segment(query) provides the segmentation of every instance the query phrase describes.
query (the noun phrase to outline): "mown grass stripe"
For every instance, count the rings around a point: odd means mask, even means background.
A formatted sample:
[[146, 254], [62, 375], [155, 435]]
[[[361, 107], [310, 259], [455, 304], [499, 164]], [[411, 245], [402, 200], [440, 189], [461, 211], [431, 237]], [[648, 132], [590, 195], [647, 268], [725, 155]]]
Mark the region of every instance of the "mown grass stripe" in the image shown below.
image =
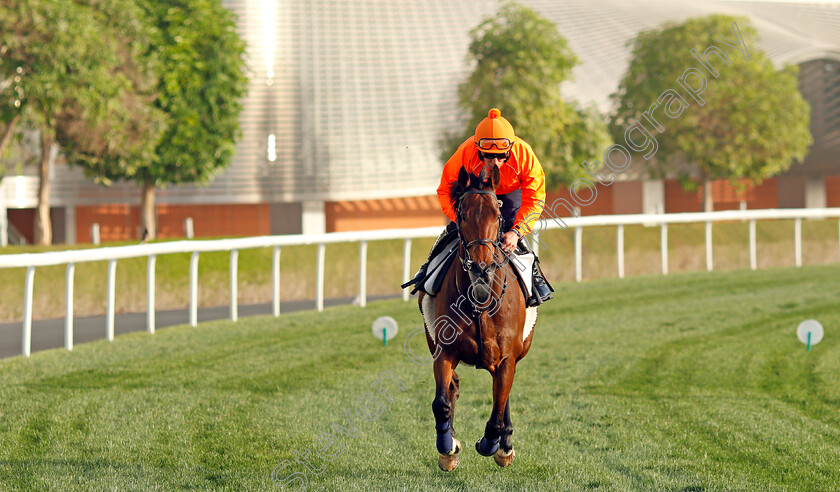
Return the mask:
[[[505, 471], [473, 452], [471, 444], [482, 432], [491, 406], [490, 380], [485, 372], [459, 366], [463, 393], [456, 406], [456, 433], [465, 445], [460, 469], [445, 475], [437, 469], [431, 408], [434, 384], [430, 367], [413, 364], [402, 351], [406, 335], [422, 323], [416, 304], [393, 301], [307, 313], [169, 328], [152, 335], [137, 333], [77, 346], [73, 352], [55, 350], [0, 361], [0, 490], [274, 490], [271, 471], [284, 460], [292, 460], [290, 471], [306, 472], [311, 490], [834, 490], [840, 479], [840, 348], [834, 332], [840, 324], [840, 266], [812, 266], [799, 269], [680, 274], [564, 285], [557, 299], [541, 307], [532, 351], [518, 367], [511, 402], [517, 460]], [[384, 371], [395, 374], [407, 388], [390, 387], [392, 399], [374, 421], [360, 420], [353, 404]], [[347, 425], [346, 411], [355, 416], [356, 437], [336, 434], [345, 451], [332, 463], [314, 458], [315, 440], [338, 425]], [[815, 317], [826, 326], [826, 338], [810, 352], [794, 337], [797, 323]], [[370, 335], [370, 323], [381, 315], [393, 316], [401, 327], [395, 343], [385, 348]], [[295, 459], [308, 451], [320, 474], [309, 472]], [[418, 338], [415, 351], [425, 350], [425, 341]]]

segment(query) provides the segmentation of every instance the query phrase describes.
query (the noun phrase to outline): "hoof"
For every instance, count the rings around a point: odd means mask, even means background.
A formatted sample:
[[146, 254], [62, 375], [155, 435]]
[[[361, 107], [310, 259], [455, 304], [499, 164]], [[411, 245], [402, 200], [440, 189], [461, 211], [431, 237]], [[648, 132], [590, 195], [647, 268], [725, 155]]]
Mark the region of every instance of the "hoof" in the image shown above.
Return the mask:
[[438, 463], [441, 470], [448, 472], [454, 470], [459, 464], [459, 458], [457, 454], [450, 455], [450, 456], [439, 454]]
[[439, 454], [438, 463], [440, 469], [447, 472], [455, 469], [459, 465], [459, 461], [458, 454], [462, 449], [460, 441], [454, 438], [454, 444], [455, 446], [454, 451], [450, 454]]
[[506, 453], [500, 448], [494, 455], [494, 459], [497, 465], [501, 467], [506, 467], [511, 464], [515, 457], [515, 450], [511, 448], [510, 452]]

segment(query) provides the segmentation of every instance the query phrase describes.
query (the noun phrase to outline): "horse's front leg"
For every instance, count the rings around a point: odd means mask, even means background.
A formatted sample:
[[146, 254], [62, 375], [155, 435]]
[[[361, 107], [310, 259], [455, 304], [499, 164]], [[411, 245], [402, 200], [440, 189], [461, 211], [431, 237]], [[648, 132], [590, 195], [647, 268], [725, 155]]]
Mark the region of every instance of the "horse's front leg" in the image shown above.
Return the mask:
[[476, 451], [485, 456], [493, 456], [498, 465], [504, 467], [510, 465], [514, 458], [514, 451], [511, 439], [511, 435], [513, 431], [510, 421], [509, 408], [509, 395], [513, 382], [515, 370], [515, 360], [506, 357], [499, 365], [495, 372], [493, 379], [493, 408], [485, 429], [485, 435], [476, 442]]
[[436, 384], [436, 395], [432, 405], [436, 423], [436, 446], [439, 453], [438, 463], [440, 468], [445, 471], [455, 470], [459, 463], [458, 454], [461, 449], [461, 443], [453, 437], [452, 422], [454, 414], [454, 401], [453, 396], [457, 397], [452, 391], [452, 386], [458, 384], [454, 371], [457, 361], [447, 354], [441, 353], [434, 361], [434, 373]]
[[514, 450], [511, 437], [513, 432], [512, 423], [510, 417], [510, 403], [508, 400], [504, 414], [504, 428], [501, 435], [500, 448], [494, 455], [494, 459], [499, 466], [506, 467], [514, 460]]

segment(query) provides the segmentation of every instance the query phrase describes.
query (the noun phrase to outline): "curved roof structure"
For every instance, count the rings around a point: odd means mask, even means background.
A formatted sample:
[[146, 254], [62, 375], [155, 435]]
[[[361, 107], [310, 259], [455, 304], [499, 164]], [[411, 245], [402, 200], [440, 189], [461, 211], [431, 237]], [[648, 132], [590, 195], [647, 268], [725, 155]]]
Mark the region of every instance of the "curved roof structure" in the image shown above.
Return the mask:
[[[466, 57], [470, 29], [499, 8], [499, 2], [486, 0], [430, 0], [421, 3], [411, 0], [223, 0], [239, 17], [239, 32], [247, 40], [251, 85], [241, 118], [243, 135], [233, 164], [204, 188], [185, 186], [167, 188], [158, 193], [160, 203], [237, 203], [362, 199], [432, 194], [440, 173], [439, 144], [444, 130], [459, 124], [455, 89], [468, 72]], [[608, 111], [609, 100], [628, 64], [628, 43], [638, 32], [666, 22], [715, 13], [747, 15], [761, 34], [760, 47], [778, 64], [840, 59], [840, 8], [831, 5], [752, 2], [641, 0], [522, 0], [555, 23], [581, 61], [561, 90], [570, 99]], [[136, 202], [140, 194], [132, 184], [118, 184], [108, 189], [92, 184], [79, 173], [61, 166], [56, 171], [54, 198], [55, 205], [121, 201]]]

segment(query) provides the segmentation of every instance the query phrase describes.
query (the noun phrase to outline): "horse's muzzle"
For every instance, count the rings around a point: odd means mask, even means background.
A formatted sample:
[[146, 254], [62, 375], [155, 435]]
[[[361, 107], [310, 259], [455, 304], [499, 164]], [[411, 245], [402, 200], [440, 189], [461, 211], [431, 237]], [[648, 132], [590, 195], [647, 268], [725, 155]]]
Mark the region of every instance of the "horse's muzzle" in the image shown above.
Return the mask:
[[471, 284], [470, 295], [472, 303], [480, 305], [486, 303], [489, 301], [492, 294], [492, 287], [493, 275], [491, 274], [485, 275], [486, 279], [478, 278], [471, 274], [470, 273]]

